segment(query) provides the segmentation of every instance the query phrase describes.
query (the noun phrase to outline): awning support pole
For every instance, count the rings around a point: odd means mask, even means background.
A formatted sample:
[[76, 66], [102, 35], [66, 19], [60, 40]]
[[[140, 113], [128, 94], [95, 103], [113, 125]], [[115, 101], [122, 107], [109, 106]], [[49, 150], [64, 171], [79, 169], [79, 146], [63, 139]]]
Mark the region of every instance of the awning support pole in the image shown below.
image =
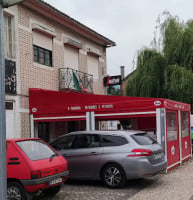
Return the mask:
[[157, 131], [156, 129], [157, 139], [158, 143], [159, 143], [164, 147], [165, 147], [165, 143], [166, 139], [165, 134], [166, 130], [165, 117], [166, 117], [165, 113], [165, 109], [161, 108], [157, 108], [156, 111], [156, 125]]
[[94, 112], [86, 112], [86, 130], [88, 131], [95, 130], [95, 116]]
[[180, 157], [180, 166], [182, 163], [182, 137], [181, 132], [182, 134], [181, 120], [181, 112], [182, 111], [178, 110], [178, 120], [179, 132], [178, 137], [179, 135], [179, 143]]
[[31, 114], [30, 117], [30, 127], [31, 131], [30, 129], [31, 137], [32, 138], [34, 138], [34, 121], [33, 114]]
[[191, 159], [193, 157], [192, 152], [192, 137], [191, 126], [192, 128], [191, 119], [191, 112], [189, 112], [189, 123], [190, 127], [189, 125], [190, 130], [189, 128], [190, 131], [189, 135], [190, 133], [190, 139], [191, 153]]
[[[157, 135], [157, 139], [158, 143], [159, 143], [163, 146], [166, 159], [167, 157], [167, 145], [166, 128], [166, 109], [164, 108], [157, 108], [156, 111], [156, 126], [157, 130], [156, 131]], [[167, 174], [167, 170], [166, 168], [166, 172]]]

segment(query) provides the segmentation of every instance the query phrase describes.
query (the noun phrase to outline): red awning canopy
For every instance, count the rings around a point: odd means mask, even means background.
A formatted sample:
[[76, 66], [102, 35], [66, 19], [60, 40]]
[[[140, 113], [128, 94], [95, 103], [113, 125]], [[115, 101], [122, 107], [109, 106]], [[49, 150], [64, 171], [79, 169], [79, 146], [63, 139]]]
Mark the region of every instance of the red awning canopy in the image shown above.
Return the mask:
[[85, 120], [86, 112], [95, 112], [96, 119], [104, 119], [123, 118], [143, 115], [154, 116], [156, 112], [156, 108], [166, 108], [176, 110], [190, 111], [190, 105], [184, 103], [163, 99], [154, 98], [134, 97], [117, 96], [97, 95], [93, 94], [73, 93], [55, 91], [39, 89], [30, 88], [29, 92], [30, 114], [33, 114], [34, 120], [39, 121], [46, 121], [67, 120], [71, 119], [76, 120]]

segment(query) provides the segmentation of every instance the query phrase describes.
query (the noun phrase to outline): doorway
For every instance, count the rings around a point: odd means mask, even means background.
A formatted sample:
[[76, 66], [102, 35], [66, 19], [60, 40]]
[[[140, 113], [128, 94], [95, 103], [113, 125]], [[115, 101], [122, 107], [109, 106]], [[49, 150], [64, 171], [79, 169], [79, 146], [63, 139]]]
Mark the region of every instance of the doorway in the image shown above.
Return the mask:
[[47, 122], [39, 122], [38, 125], [38, 137], [43, 140], [47, 142], [49, 142], [50, 137], [49, 134], [49, 123]]

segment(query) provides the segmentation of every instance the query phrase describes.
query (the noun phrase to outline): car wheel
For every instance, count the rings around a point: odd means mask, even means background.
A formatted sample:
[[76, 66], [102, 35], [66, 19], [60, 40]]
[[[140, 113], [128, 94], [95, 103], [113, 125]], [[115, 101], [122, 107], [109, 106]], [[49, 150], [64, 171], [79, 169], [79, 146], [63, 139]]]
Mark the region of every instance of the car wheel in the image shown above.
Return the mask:
[[20, 184], [16, 182], [8, 182], [7, 185], [7, 200], [13, 200], [11, 199], [18, 200], [26, 200], [26, 192], [23, 186]]
[[48, 197], [54, 196], [60, 191], [61, 187], [61, 185], [57, 185], [57, 186], [49, 188], [45, 190], [43, 190], [43, 194]]
[[110, 164], [106, 166], [105, 166], [102, 172], [102, 180], [104, 184], [108, 187], [113, 188], [119, 188], [123, 186], [125, 184], [126, 180], [125, 174], [123, 170], [119, 165], [115, 164]]

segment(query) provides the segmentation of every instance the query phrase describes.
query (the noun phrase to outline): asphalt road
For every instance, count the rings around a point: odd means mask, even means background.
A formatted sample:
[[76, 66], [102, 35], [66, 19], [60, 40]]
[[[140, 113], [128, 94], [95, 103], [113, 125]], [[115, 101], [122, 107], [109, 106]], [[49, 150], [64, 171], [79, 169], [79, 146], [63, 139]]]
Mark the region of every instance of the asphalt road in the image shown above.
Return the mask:
[[157, 182], [165, 174], [160, 174], [153, 177], [145, 179], [141, 179], [128, 181], [125, 187], [121, 189], [109, 189], [102, 185], [102, 183], [97, 181], [67, 181], [62, 189], [59, 193], [58, 195], [53, 198], [47, 198], [42, 196], [34, 198], [34, 200], [86, 200], [127, 200], [134, 195], [139, 192], [148, 187], [149, 187]]

